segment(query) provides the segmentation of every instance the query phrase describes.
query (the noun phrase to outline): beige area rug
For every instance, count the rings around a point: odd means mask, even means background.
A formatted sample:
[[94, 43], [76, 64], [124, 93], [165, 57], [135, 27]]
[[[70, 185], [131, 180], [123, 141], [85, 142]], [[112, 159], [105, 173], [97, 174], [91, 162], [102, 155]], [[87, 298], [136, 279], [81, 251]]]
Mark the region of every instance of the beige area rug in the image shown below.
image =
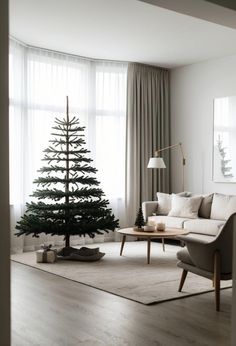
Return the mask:
[[[127, 242], [124, 247], [123, 256], [119, 257], [120, 243], [115, 242], [89, 245], [88, 247], [100, 247], [100, 251], [107, 253], [99, 262], [81, 262], [61, 260], [53, 264], [41, 263], [36, 263], [36, 256], [34, 252], [29, 252], [12, 255], [12, 260], [77, 282], [144, 304], [151, 304], [185, 297], [208, 292], [213, 290], [211, 281], [196, 275], [189, 273], [184, 286], [183, 292], [179, 293], [178, 288], [182, 270], [176, 266], [177, 261], [176, 256], [176, 252], [180, 249], [178, 246], [166, 245], [166, 251], [163, 253], [161, 244], [152, 242], [151, 247], [151, 263], [146, 265], [146, 251], [147, 243], [145, 241]], [[222, 282], [222, 287], [227, 288], [233, 286], [231, 281]]]

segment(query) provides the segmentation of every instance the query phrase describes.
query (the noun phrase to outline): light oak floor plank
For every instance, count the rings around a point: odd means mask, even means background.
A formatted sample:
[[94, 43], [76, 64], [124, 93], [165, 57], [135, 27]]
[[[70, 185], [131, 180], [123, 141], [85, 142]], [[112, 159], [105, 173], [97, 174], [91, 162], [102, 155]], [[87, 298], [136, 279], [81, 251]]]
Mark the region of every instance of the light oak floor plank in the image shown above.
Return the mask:
[[230, 317], [232, 290], [228, 289], [221, 292], [221, 312], [216, 312], [214, 304], [214, 292], [148, 306], [143, 305], [93, 288], [47, 273], [18, 263], [12, 262], [12, 346], [75, 346], [79, 345], [88, 346], [104, 345], [109, 346], [182, 346], [189, 345], [226, 346], [230, 345]]

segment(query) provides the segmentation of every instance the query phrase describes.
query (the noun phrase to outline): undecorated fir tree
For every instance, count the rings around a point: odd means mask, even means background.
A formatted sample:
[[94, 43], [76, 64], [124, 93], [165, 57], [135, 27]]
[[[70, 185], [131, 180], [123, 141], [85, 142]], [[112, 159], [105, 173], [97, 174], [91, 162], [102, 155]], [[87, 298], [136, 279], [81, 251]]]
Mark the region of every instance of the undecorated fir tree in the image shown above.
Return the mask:
[[142, 208], [140, 207], [136, 218], [135, 225], [136, 226], [139, 228], [142, 228], [145, 224], [143, 215]]
[[42, 174], [34, 182], [38, 187], [33, 193], [34, 200], [26, 204], [27, 210], [16, 226], [17, 232], [17, 236], [26, 235], [32, 235], [37, 238], [42, 233], [54, 235], [63, 235], [65, 240], [65, 247], [70, 246], [70, 235], [76, 235], [83, 236], [88, 235], [93, 238], [97, 234], [101, 234], [110, 230], [114, 231], [118, 226], [118, 222], [108, 207], [109, 201], [104, 198], [104, 194], [95, 176], [96, 169], [90, 165], [92, 160], [86, 155], [90, 152], [84, 146], [84, 127], [79, 126], [79, 120], [75, 117], [69, 119], [68, 97], [67, 99], [66, 116], [63, 120], [55, 119], [55, 126], [52, 127], [53, 131], [49, 147], [44, 151], [45, 155], [43, 159], [46, 164], [38, 171]]

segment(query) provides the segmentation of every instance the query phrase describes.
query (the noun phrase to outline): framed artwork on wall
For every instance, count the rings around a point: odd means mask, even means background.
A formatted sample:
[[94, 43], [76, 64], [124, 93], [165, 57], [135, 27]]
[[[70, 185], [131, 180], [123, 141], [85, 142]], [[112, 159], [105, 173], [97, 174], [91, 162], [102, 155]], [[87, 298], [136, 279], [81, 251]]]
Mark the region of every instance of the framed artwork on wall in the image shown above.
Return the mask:
[[214, 116], [213, 145], [213, 182], [227, 182], [236, 183], [236, 96], [228, 96], [230, 97], [214, 98]]

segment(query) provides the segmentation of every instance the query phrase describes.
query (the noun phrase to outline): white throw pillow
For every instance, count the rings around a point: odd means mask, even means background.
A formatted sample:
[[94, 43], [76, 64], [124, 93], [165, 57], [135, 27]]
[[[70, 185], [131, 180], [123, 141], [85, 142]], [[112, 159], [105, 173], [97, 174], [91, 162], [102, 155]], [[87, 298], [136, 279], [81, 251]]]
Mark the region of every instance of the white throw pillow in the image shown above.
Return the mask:
[[177, 195], [173, 194], [172, 195], [172, 206], [168, 216], [182, 217], [189, 218], [197, 218], [198, 216], [198, 211], [202, 200], [202, 196], [188, 197], [181, 197]]
[[232, 214], [236, 212], [236, 196], [230, 196], [226, 210], [226, 219], [228, 219]]
[[192, 193], [188, 191], [184, 191], [176, 194], [179, 196], [184, 197], [192, 197]]
[[226, 220], [228, 215], [227, 211], [230, 198], [230, 197], [231, 196], [217, 193], [214, 193], [211, 210], [211, 214], [210, 218], [212, 219], [219, 220]]
[[171, 202], [172, 196], [169, 194], [157, 192], [156, 197], [157, 195], [158, 204], [157, 213], [161, 215], [167, 215], [171, 209]]

